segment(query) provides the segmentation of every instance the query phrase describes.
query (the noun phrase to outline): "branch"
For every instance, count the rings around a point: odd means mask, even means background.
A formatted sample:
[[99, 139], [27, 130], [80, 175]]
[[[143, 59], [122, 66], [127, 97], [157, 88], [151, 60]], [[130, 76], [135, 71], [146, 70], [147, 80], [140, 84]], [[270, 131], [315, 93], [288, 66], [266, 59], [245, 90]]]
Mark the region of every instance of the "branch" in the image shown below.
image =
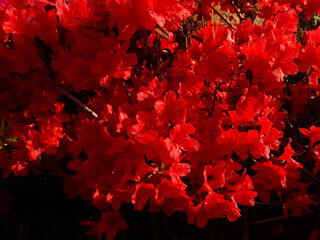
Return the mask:
[[80, 107], [84, 110], [91, 114], [91, 115], [99, 120], [102, 120], [102, 118], [96, 113], [87, 106], [80, 101], [76, 98], [70, 94], [66, 92], [63, 88], [59, 87], [54, 80], [49, 77], [47, 79], [48, 83], [49, 82], [60, 92], [68, 98], [74, 102]]
[[209, 4], [210, 9], [211, 7], [213, 11], [223, 20], [224, 20], [225, 23], [233, 29], [235, 29], [228, 20], [225, 19], [215, 8], [210, 5]]
[[240, 22], [242, 22], [244, 20], [241, 16], [236, 6], [235, 5], [234, 1], [232, 0], [231, 0], [231, 4], [235, 12], [238, 17]]
[[56, 75], [53, 69], [51, 64], [52, 60], [50, 56], [51, 51], [50, 47], [46, 46], [43, 40], [38, 37], [36, 37], [35, 41], [38, 45], [37, 44], [38, 49], [38, 53], [40, 57], [45, 64], [49, 72], [47, 79], [47, 81], [53, 85], [56, 89], [68, 98], [74, 102], [80, 107], [84, 110], [91, 114], [91, 115], [99, 120], [102, 120], [102, 118], [87, 106], [70, 94], [66, 92], [63, 88], [57, 85], [56, 80]]

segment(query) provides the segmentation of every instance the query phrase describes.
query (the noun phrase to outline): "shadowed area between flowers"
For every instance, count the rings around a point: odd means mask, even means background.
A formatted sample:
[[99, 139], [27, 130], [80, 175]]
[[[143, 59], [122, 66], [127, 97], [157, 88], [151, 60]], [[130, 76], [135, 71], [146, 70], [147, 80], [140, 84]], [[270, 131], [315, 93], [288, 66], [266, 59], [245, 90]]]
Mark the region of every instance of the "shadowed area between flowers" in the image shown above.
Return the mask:
[[[79, 198], [70, 201], [63, 191], [61, 179], [56, 176], [31, 174], [26, 177], [10, 177], [0, 181], [2, 207], [7, 201], [8, 211], [0, 216], [0, 240], [36, 240], [40, 239], [71, 240], [96, 240], [95, 236], [85, 236], [86, 227], [79, 225], [80, 221], [87, 219], [98, 220], [99, 212], [87, 202]], [[160, 240], [167, 239], [181, 240], [202, 239], [214, 239], [221, 240], [236, 239], [244, 239], [245, 232], [244, 225], [248, 226], [250, 239], [297, 239], [295, 240], [306, 239], [315, 240], [310, 236], [317, 236], [317, 229], [320, 224], [320, 213], [315, 208], [313, 213], [308, 214], [298, 217], [282, 217], [282, 205], [273, 204], [261, 204], [257, 203], [255, 207], [247, 209], [247, 224], [244, 217], [232, 223], [225, 219], [210, 220], [205, 228], [200, 229], [193, 225], [187, 224], [187, 214], [177, 212], [168, 217], [162, 212], [150, 214], [146, 208], [141, 211], [134, 211], [132, 204], [124, 204], [120, 209], [128, 225], [128, 230], [118, 232], [115, 239], [121, 240], [140, 239]]]

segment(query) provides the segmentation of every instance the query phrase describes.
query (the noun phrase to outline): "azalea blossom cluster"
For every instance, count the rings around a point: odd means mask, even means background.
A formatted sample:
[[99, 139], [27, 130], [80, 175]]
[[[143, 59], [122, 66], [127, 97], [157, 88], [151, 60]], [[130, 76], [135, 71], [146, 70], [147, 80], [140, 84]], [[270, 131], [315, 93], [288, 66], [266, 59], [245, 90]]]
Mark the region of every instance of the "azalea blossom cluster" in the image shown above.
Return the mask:
[[[80, 196], [101, 210], [101, 220], [82, 222], [92, 227], [89, 232], [100, 236], [105, 233], [111, 240], [119, 230], [128, 228], [119, 211], [122, 203], [132, 203], [137, 212], [146, 207], [152, 212], [164, 211], [168, 216], [178, 210], [187, 213], [189, 223], [204, 227], [209, 219], [226, 217], [233, 222], [241, 216], [241, 206], [253, 206], [256, 200], [267, 202], [272, 198], [283, 204], [284, 214], [302, 214], [319, 200], [307, 190], [313, 180], [303, 176], [306, 171], [315, 178], [320, 169], [320, 127], [319, 123], [320, 97], [320, 28], [316, 26], [299, 34], [298, 25], [303, 21], [309, 21], [316, 14], [320, 14], [320, 2], [316, 0], [161, 0], [5, 0], [0, 3], [1, 41], [0, 104], [0, 168], [4, 179], [11, 174], [26, 176], [30, 170], [37, 173], [46, 170], [63, 178], [65, 191], [71, 199]], [[212, 21], [218, 5], [222, 11], [230, 11], [239, 23], [230, 24], [222, 15], [218, 23]]]

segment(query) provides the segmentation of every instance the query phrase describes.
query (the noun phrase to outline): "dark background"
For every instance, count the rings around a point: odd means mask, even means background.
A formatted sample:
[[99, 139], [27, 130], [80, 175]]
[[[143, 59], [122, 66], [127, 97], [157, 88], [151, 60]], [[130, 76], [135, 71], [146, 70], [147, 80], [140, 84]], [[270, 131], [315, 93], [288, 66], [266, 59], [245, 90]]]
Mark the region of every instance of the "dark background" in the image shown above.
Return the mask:
[[[14, 196], [14, 200], [9, 203], [9, 213], [3, 213], [0, 219], [0, 240], [93, 240], [97, 237], [85, 235], [86, 227], [79, 225], [80, 221], [90, 219], [94, 220], [99, 218], [99, 212], [88, 202], [78, 198], [71, 201], [63, 191], [61, 178], [44, 174], [40, 175], [30, 174], [26, 177], [20, 177], [10, 176], [9, 178], [0, 180], [0, 189], [7, 189], [9, 195]], [[206, 228], [200, 229], [193, 225], [187, 224], [186, 214], [176, 213], [169, 217], [162, 213], [149, 213], [146, 209], [136, 213], [130, 203], [122, 206], [121, 210], [128, 224], [129, 228], [125, 231], [120, 232], [116, 235], [116, 239], [177, 239], [216, 239], [221, 240], [230, 239], [234, 240], [265, 239], [281, 239], [300, 240], [309, 239], [311, 232], [316, 229], [320, 229], [320, 211], [313, 207], [312, 212], [299, 217], [288, 217], [282, 218], [282, 205], [258, 204], [253, 207], [242, 208], [242, 217], [233, 223], [225, 219], [210, 220]], [[269, 219], [268, 221], [260, 222], [257, 221]], [[5, 199], [0, 199], [1, 204]]]

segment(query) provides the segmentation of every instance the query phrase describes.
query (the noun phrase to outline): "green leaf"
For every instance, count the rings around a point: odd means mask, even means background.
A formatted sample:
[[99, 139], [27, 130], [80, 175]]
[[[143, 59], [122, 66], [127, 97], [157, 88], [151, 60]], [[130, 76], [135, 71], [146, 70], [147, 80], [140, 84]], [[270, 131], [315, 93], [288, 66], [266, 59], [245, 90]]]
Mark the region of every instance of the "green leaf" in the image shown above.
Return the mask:
[[9, 137], [5, 139], [6, 141], [11, 142], [18, 142], [19, 140], [19, 138], [15, 137]]

